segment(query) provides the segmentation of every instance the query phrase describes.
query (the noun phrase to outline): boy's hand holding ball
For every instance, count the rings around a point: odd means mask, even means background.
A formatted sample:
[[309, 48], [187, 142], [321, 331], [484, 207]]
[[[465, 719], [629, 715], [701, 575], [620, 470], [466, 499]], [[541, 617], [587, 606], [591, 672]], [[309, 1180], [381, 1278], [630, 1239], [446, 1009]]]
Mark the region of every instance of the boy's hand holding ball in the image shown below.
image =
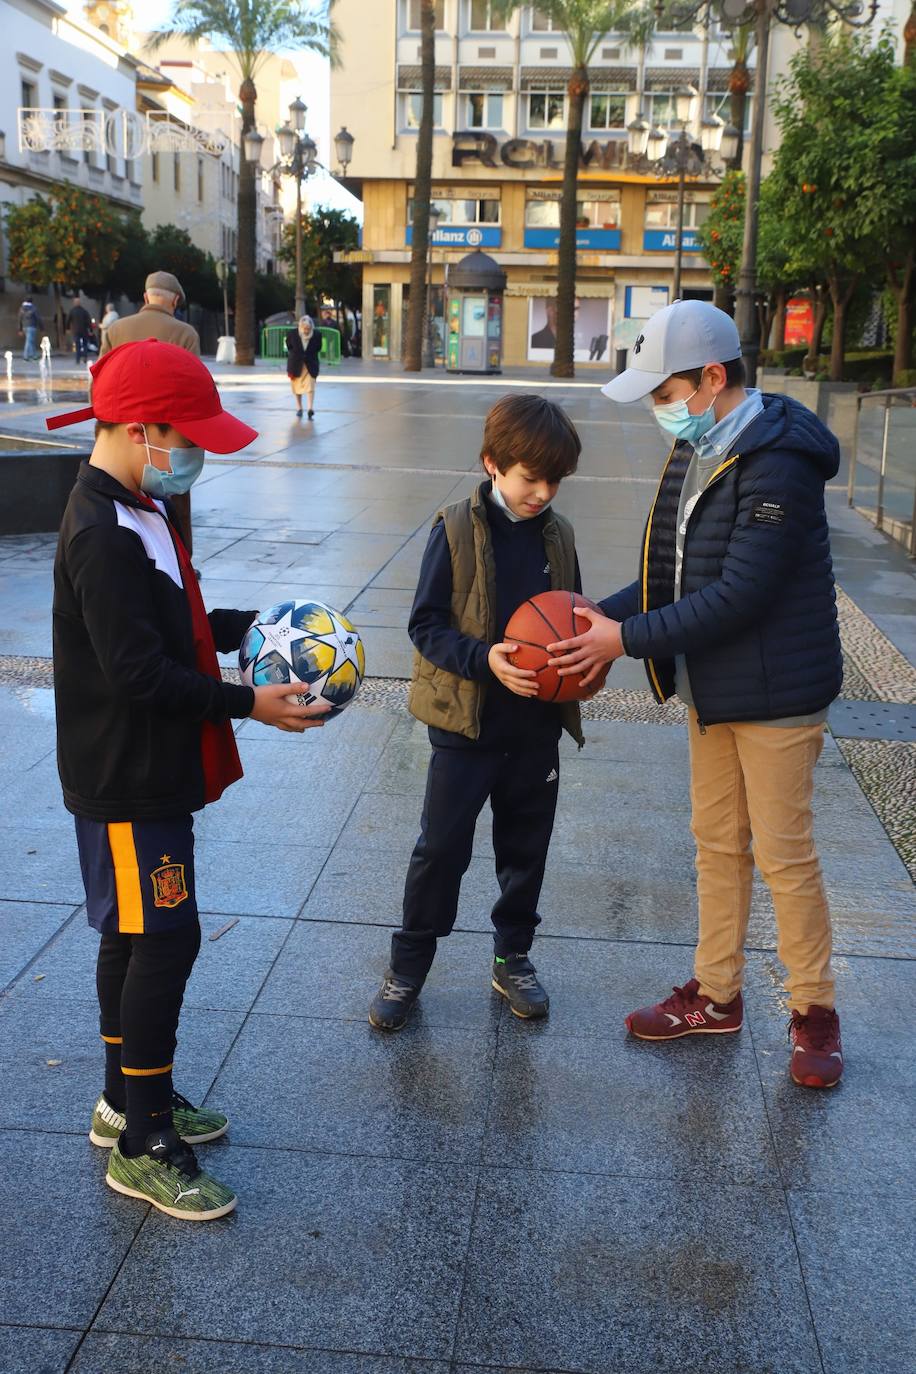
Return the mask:
[[537, 675], [534, 671], [515, 667], [508, 656], [518, 651], [519, 645], [506, 641], [491, 646], [488, 656], [488, 664], [495, 677], [510, 691], [523, 697], [536, 697], [538, 693]]

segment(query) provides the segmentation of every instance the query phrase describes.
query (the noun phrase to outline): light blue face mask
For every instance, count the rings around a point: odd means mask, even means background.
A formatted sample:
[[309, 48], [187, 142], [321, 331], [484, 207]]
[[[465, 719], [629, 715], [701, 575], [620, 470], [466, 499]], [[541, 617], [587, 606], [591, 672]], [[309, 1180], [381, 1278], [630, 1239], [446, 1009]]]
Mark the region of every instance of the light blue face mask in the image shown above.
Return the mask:
[[653, 406], [652, 413], [661, 428], [678, 440], [683, 440], [695, 445], [713, 426], [716, 422], [714, 411], [714, 397], [706, 410], [698, 414], [689, 413], [687, 402], [697, 394], [699, 387], [685, 399]]
[[[162, 499], [187, 493], [202, 471], [205, 459], [205, 451], [200, 447], [168, 449], [150, 444], [144, 427], [144, 439], [148, 461], [143, 470], [140, 485], [143, 492], [151, 497]], [[150, 462], [150, 448], [169, 454], [169, 470], [163, 471]]]

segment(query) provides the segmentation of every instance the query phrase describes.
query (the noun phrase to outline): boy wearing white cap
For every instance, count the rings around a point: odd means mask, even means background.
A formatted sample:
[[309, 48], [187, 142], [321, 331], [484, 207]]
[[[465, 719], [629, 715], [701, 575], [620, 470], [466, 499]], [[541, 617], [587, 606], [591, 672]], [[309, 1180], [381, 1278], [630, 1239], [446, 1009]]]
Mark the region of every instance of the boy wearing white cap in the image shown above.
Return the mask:
[[827, 710], [842, 685], [842, 666], [823, 485], [838, 472], [839, 444], [813, 413], [789, 398], [747, 390], [738, 334], [731, 318], [708, 302], [677, 302], [652, 316], [633, 346], [631, 366], [602, 389], [620, 405], [647, 400], [659, 425], [674, 439], [647, 522], [636, 581], [600, 603], [607, 619], [585, 609], [586, 633], [552, 647], [562, 671], [596, 673], [599, 666], [625, 654], [645, 661], [652, 690], [661, 702], [676, 692], [688, 707], [691, 771], [692, 828], [697, 844], [699, 935], [692, 978], [665, 1000], [627, 1015], [626, 1026], [638, 1038], [661, 1039], [739, 1031], [744, 1017], [741, 992], [754, 860], [771, 890], [791, 1012], [791, 1077], [803, 1087], [835, 1087], [844, 1063], [831, 969], [831, 925], [813, 834], [813, 769], [821, 751]]

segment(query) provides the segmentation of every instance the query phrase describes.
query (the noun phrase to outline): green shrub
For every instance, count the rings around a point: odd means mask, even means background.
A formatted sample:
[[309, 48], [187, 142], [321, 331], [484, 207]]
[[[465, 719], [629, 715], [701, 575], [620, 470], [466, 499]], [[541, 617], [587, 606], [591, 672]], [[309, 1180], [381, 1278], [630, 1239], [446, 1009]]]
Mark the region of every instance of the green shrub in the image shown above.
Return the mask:
[[893, 379], [893, 383], [894, 387], [916, 387], [916, 368], [912, 369], [905, 369], [896, 373]]

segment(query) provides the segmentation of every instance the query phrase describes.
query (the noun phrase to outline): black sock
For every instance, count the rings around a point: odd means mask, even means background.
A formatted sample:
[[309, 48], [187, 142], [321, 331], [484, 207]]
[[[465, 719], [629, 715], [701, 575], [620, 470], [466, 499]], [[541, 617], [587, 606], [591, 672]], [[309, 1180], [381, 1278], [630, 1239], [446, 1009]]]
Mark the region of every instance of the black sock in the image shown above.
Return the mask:
[[149, 1136], [152, 1132], [163, 1132], [173, 1128], [171, 1103], [172, 1097], [172, 1084], [171, 1073], [161, 1075], [145, 1076], [126, 1076], [127, 1102], [127, 1128], [121, 1138], [120, 1150], [127, 1156], [133, 1156], [143, 1153]]
[[106, 1056], [104, 1095], [110, 1106], [123, 1113], [126, 1105], [126, 1093], [123, 1074], [121, 1068], [121, 1044], [110, 1044], [106, 1042], [105, 1046]]

